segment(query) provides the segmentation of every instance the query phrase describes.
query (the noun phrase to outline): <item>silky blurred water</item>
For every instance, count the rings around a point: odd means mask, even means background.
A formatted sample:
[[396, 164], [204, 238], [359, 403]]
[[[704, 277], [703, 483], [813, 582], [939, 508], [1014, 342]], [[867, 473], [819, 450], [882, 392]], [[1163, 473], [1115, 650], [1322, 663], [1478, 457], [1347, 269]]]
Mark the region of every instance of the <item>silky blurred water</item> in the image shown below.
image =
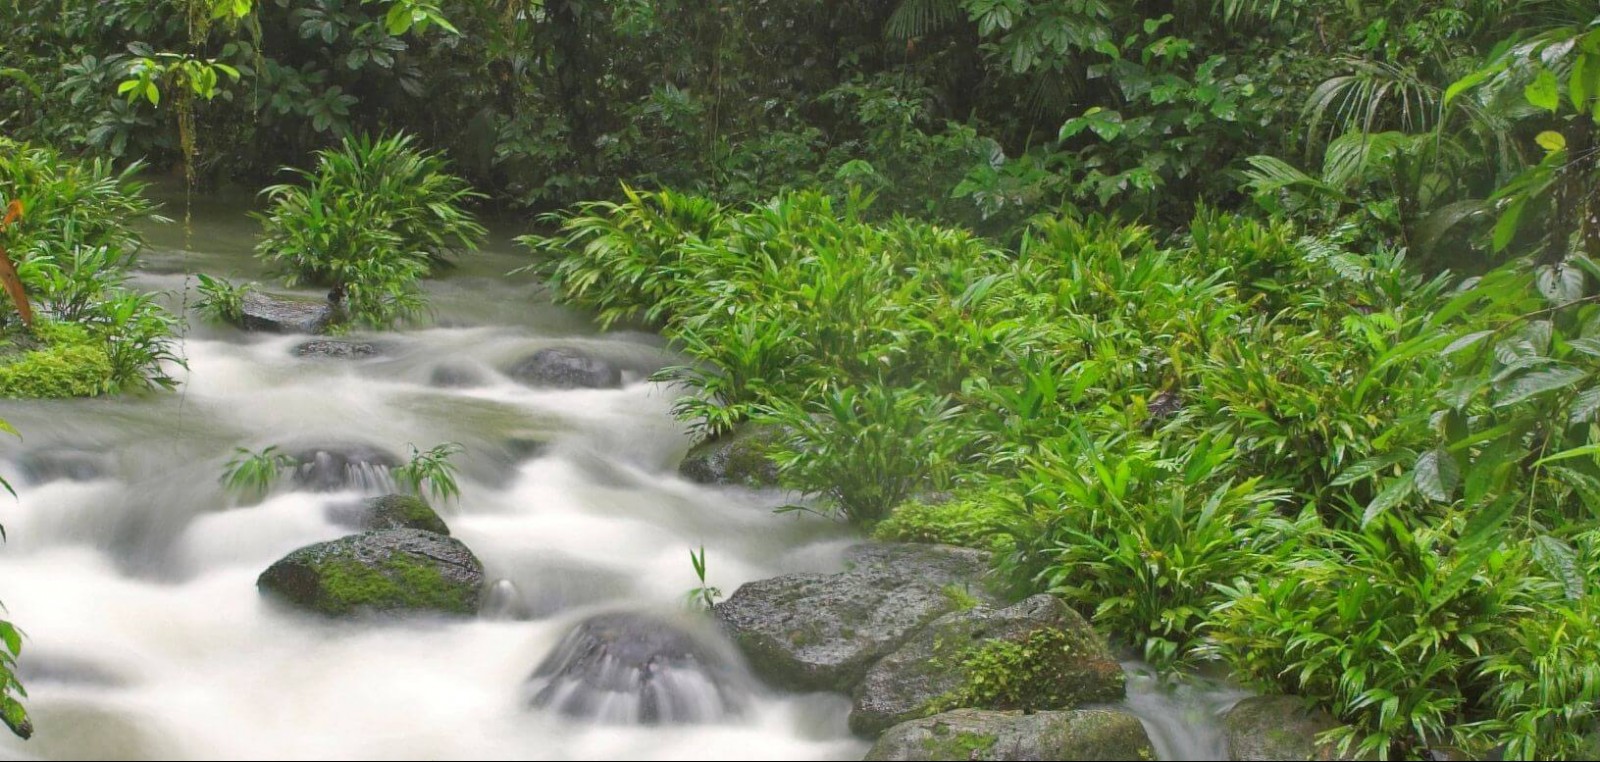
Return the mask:
[[[0, 500], [0, 519], [11, 538], [0, 550], [0, 599], [29, 636], [21, 665], [37, 735], [25, 743], [0, 732], [0, 757], [59, 759], [227, 758], [232, 759], [859, 759], [868, 746], [846, 728], [848, 697], [757, 693], [750, 711], [716, 722], [675, 726], [598, 725], [527, 708], [526, 680], [574, 624], [594, 612], [680, 608], [695, 579], [687, 551], [707, 548], [710, 582], [728, 593], [744, 582], [795, 570], [837, 571], [850, 531], [801, 513], [773, 514], [786, 496], [704, 487], [681, 480], [674, 469], [692, 440], [670, 414], [673, 393], [646, 378], [672, 360], [658, 337], [641, 333], [597, 333], [585, 316], [555, 306], [533, 278], [504, 274], [528, 262], [503, 238], [428, 285], [435, 312], [429, 327], [348, 339], [376, 344], [378, 356], [354, 360], [300, 358], [291, 350], [308, 337], [247, 334], [190, 318], [176, 393], [73, 401], [0, 401], [0, 415], [24, 433], [24, 440], [0, 439], [0, 472], [18, 488], [19, 501]], [[260, 599], [254, 581], [265, 567], [293, 549], [350, 533], [334, 519], [363, 494], [279, 491], [247, 505], [223, 492], [218, 479], [235, 448], [358, 443], [399, 455], [447, 441], [460, 442], [461, 498], [439, 508], [453, 533], [482, 558], [493, 585], [483, 617], [468, 621], [334, 622], [300, 615]], [[256, 225], [245, 215], [248, 197], [196, 197], [190, 224], [157, 227], [134, 285], [163, 293], [175, 311], [192, 307], [196, 272], [265, 281], [250, 252]], [[1225, 688], [1173, 689], [1135, 667], [1127, 707], [1142, 717], [1163, 759], [1213, 759], [1225, 754], [1215, 716], [1240, 695]], [[576, 347], [622, 366], [625, 385], [615, 390], [541, 391], [513, 383], [502, 371], [542, 347]], [[473, 388], [435, 388], [428, 381], [440, 367], [483, 380]]]

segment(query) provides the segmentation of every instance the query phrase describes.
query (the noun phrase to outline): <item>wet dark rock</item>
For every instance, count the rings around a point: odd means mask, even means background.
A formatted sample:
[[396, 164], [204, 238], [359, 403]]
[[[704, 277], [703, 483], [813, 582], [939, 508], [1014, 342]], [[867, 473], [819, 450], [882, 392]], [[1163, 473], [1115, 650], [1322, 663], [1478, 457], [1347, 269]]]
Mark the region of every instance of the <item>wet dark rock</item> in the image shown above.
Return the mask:
[[717, 619], [747, 657], [756, 675], [784, 689], [849, 691], [857, 685], [874, 662], [900, 648], [916, 631], [941, 616], [974, 603], [994, 602], [978, 581], [987, 569], [988, 555], [974, 550], [944, 546], [908, 544], [863, 544], [852, 548], [845, 554], [850, 570], [837, 574], [794, 574], [747, 583], [714, 609]]
[[1155, 751], [1140, 720], [1129, 713], [1113, 710], [1048, 711], [1032, 713], [962, 709], [900, 724], [886, 731], [867, 754], [864, 760], [934, 760], [956, 762], [975, 760], [1155, 760]]
[[415, 529], [393, 529], [350, 536], [301, 548], [270, 566], [256, 581], [260, 592], [308, 611], [335, 616], [418, 612], [470, 616], [479, 611], [485, 584], [482, 564], [463, 543], [450, 537]]
[[399, 459], [387, 451], [362, 443], [331, 443], [300, 448], [293, 453], [292, 476], [296, 487], [317, 491], [335, 491], [353, 487], [364, 489], [385, 489], [393, 486], [388, 471], [400, 465]]
[[1223, 715], [1223, 727], [1232, 759], [1241, 762], [1261, 760], [1334, 760], [1340, 758], [1330, 746], [1316, 743], [1317, 734], [1339, 727], [1339, 722], [1325, 712], [1309, 710], [1305, 702], [1298, 697], [1278, 695], [1252, 697], [1241, 700]]
[[779, 482], [777, 465], [770, 453], [785, 435], [781, 427], [744, 424], [730, 433], [701, 443], [692, 448], [679, 466], [679, 471], [686, 479], [704, 484], [737, 485], [760, 488], [776, 486]]
[[291, 351], [297, 356], [305, 358], [338, 359], [359, 359], [377, 356], [380, 352], [378, 347], [372, 343], [342, 340], [317, 339], [299, 344]]
[[531, 706], [597, 722], [633, 724], [683, 724], [711, 722], [742, 713], [749, 700], [748, 681], [740, 671], [737, 656], [711, 632], [701, 632], [689, 621], [641, 613], [610, 613], [591, 617], [578, 624], [537, 668], [528, 683]]
[[567, 389], [586, 388], [613, 388], [621, 386], [621, 372], [614, 364], [590, 356], [576, 349], [559, 347], [542, 349], [512, 367], [508, 374], [515, 380], [529, 386]]
[[268, 294], [252, 291], [244, 295], [242, 307], [241, 327], [249, 331], [284, 333], [322, 333], [336, 320], [337, 307], [326, 299]]
[[429, 377], [429, 385], [438, 388], [472, 388], [486, 385], [488, 380], [486, 374], [476, 366], [465, 364], [442, 364], [433, 368]]
[[[874, 664], [858, 688], [849, 723], [854, 732], [870, 738], [899, 723], [955, 708], [1054, 710], [1121, 700], [1125, 693], [1125, 675], [1103, 638], [1078, 614], [1052, 595], [1037, 595], [1000, 610], [981, 605], [942, 616], [914, 635], [903, 647]], [[984, 665], [983, 670], [1012, 670], [1008, 675], [976, 672], [965, 664], [970, 658]], [[1007, 654], [1025, 650], [1031, 654], [1024, 664], [1008, 664]]]
[[90, 481], [107, 477], [111, 473], [112, 459], [108, 453], [86, 451], [62, 448], [33, 450], [24, 453], [19, 460], [19, 466], [23, 479], [32, 484], [41, 484], [59, 480], [78, 481]]

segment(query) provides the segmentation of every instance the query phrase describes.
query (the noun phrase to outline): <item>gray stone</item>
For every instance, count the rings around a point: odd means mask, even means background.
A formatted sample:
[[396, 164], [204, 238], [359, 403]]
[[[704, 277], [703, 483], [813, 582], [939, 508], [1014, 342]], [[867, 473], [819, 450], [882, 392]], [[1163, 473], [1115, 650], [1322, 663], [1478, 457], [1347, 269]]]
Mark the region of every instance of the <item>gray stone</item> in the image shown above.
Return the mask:
[[711, 632], [701, 632], [688, 620], [640, 613], [610, 613], [590, 617], [576, 626], [534, 672], [529, 682], [530, 706], [596, 722], [632, 724], [685, 724], [717, 721], [743, 712], [750, 698], [749, 681], [738, 668], [737, 656]]
[[483, 386], [488, 382], [484, 373], [474, 366], [465, 364], [456, 365], [442, 364], [433, 368], [429, 377], [429, 384], [434, 387], [441, 388], [469, 388]]
[[315, 613], [335, 616], [417, 612], [472, 616], [479, 610], [485, 582], [482, 564], [464, 544], [450, 537], [415, 529], [393, 529], [350, 536], [298, 549], [269, 567], [258, 579], [257, 586], [263, 594]]
[[508, 374], [515, 380], [529, 386], [569, 389], [584, 388], [613, 388], [621, 386], [621, 374], [619, 369], [610, 363], [595, 358], [571, 348], [549, 348], [540, 350], [511, 368]]
[[379, 354], [379, 348], [372, 343], [341, 340], [318, 339], [299, 344], [292, 351], [296, 356], [310, 358], [335, 359], [357, 359], [373, 357]]
[[[982, 605], [944, 615], [913, 636], [903, 647], [874, 664], [859, 687], [848, 724], [857, 733], [871, 738], [896, 724], [953, 708], [1012, 709], [1068, 709], [1087, 704], [1116, 702], [1125, 696], [1125, 675], [1103, 638], [1078, 614], [1052, 595], [1037, 595], [1002, 610]], [[976, 675], [963, 663], [977, 652], [995, 653], [1012, 647], [1029, 649], [1025, 670], [1002, 682], [994, 674]], [[996, 665], [1003, 661], [991, 658], [983, 661]]]
[[1114, 710], [1049, 711], [1033, 713], [962, 709], [900, 724], [886, 731], [868, 753], [864, 760], [943, 760], [965, 762], [972, 760], [1154, 760], [1155, 751], [1141, 722], [1134, 715]]
[[336, 320], [337, 306], [325, 299], [268, 294], [252, 291], [245, 294], [242, 303], [241, 327], [249, 331], [284, 333], [322, 333]]
[[782, 688], [850, 692], [876, 660], [894, 651], [922, 626], [976, 598], [982, 603], [990, 600], [978, 581], [987, 568], [988, 554], [973, 550], [946, 546], [903, 544], [866, 544], [850, 548], [845, 557], [852, 568], [840, 574], [792, 574], [745, 584], [714, 609], [717, 619], [748, 658], [756, 675]]
[[1340, 759], [1332, 747], [1316, 743], [1316, 735], [1341, 726], [1336, 720], [1325, 712], [1309, 710], [1303, 700], [1296, 696], [1260, 696], [1243, 699], [1225, 713], [1223, 723], [1231, 758], [1240, 762], [1262, 760], [1329, 760]]
[[108, 453], [94, 452], [63, 448], [51, 448], [24, 452], [19, 461], [19, 466], [24, 479], [33, 484], [41, 484], [59, 480], [78, 481], [89, 481], [104, 478], [111, 473], [111, 458]]
[[737, 485], [760, 488], [776, 486], [779, 482], [777, 465], [770, 453], [785, 435], [780, 427], [744, 424], [730, 433], [701, 443], [692, 448], [679, 466], [679, 473], [689, 480], [704, 484]]

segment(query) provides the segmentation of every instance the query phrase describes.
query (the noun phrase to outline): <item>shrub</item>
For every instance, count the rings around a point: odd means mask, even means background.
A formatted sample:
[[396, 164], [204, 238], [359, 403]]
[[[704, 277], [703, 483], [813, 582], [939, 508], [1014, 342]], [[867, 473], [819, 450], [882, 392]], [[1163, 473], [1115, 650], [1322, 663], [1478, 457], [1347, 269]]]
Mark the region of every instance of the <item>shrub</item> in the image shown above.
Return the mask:
[[912, 542], [949, 544], [1007, 553], [1014, 548], [1014, 540], [1005, 529], [1013, 509], [1001, 496], [982, 491], [967, 490], [941, 499], [936, 498], [912, 499], [897, 505], [888, 517], [879, 522], [873, 529], [873, 539], [888, 542]]
[[102, 344], [87, 330], [79, 326], [43, 321], [36, 325], [36, 334], [43, 346], [19, 352], [8, 359], [0, 358], [0, 396], [15, 398], [65, 398], [97, 395], [108, 388], [113, 375], [113, 365]]
[[319, 150], [314, 170], [291, 170], [304, 184], [275, 185], [262, 191], [270, 206], [266, 214], [258, 216], [263, 225], [263, 237], [257, 246], [258, 257], [283, 272], [289, 285], [315, 285], [331, 288], [330, 299], [341, 304], [356, 321], [382, 328], [417, 314], [426, 304], [418, 282], [455, 253], [475, 250], [486, 232], [462, 206], [479, 197], [465, 182], [447, 172], [443, 158], [416, 148], [411, 136], [346, 138], [338, 149]]

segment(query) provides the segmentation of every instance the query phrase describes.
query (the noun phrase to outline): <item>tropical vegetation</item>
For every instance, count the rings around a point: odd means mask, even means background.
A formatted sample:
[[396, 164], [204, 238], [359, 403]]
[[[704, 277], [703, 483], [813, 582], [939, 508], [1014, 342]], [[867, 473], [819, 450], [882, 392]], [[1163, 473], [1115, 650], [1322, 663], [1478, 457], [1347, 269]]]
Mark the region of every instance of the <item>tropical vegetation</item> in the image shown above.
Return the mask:
[[[292, 283], [326, 288], [356, 323], [386, 329], [422, 311], [422, 279], [483, 240], [476, 214], [491, 210], [527, 219], [533, 272], [602, 326], [659, 330], [684, 360], [657, 377], [681, 392], [675, 412], [704, 437], [755, 425], [779, 431], [778, 474], [810, 510], [832, 514], [888, 539], [961, 543], [995, 552], [995, 572], [1015, 593], [1054, 592], [1147, 660], [1171, 669], [1218, 665], [1255, 687], [1302, 696], [1343, 723], [1325, 739], [1350, 755], [1416, 759], [1455, 750], [1510, 759], [1592, 758], [1600, 732], [1600, 617], [1600, 331], [1600, 16], [1591, 0], [716, 0], [370, 0], [116, 0], [0, 6], [0, 203], [23, 201], [0, 238], [15, 267], [0, 371], [70, 395], [169, 383], [171, 318], [123, 282], [139, 243], [130, 223], [152, 213], [132, 178], [140, 166], [181, 168], [186, 186], [267, 185], [281, 166], [311, 167], [266, 190], [259, 255]], [[397, 475], [414, 492], [455, 495], [450, 446], [418, 451]], [[272, 448], [239, 454], [225, 480], [263, 494], [284, 464]], [[201, 282], [208, 311], [236, 320], [245, 291], [210, 277]], [[708, 606], [704, 549], [691, 555]]]

